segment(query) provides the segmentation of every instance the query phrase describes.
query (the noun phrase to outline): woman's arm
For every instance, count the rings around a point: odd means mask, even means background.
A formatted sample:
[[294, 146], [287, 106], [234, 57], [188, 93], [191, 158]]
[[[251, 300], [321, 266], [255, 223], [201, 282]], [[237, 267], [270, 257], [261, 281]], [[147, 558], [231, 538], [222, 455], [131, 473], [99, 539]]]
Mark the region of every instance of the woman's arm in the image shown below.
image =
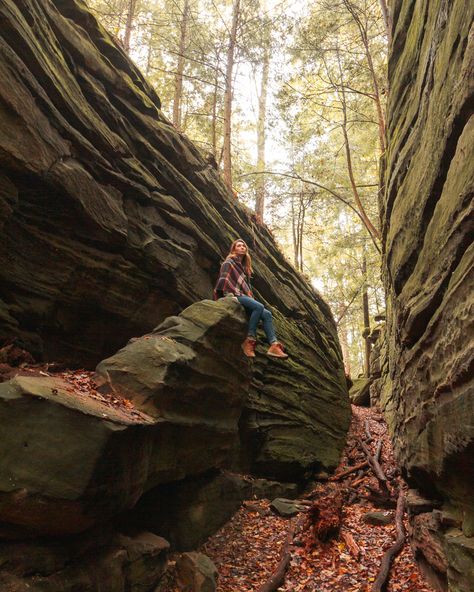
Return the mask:
[[226, 293], [230, 293], [234, 294], [233, 284], [229, 281], [229, 277], [232, 270], [232, 265], [230, 261], [226, 260], [221, 266], [218, 279], [215, 286], [214, 291], [214, 299], [216, 300], [221, 297], [223, 297]]

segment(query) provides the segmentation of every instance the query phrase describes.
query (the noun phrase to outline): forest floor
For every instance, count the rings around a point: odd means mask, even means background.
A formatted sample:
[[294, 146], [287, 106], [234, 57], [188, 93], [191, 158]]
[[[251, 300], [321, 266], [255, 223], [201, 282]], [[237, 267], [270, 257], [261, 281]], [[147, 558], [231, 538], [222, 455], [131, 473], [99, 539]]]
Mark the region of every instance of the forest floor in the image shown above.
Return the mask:
[[[378, 410], [352, 406], [352, 419], [345, 450], [340, 463], [333, 476], [316, 483], [299, 497], [306, 506], [304, 511], [292, 518], [283, 518], [270, 511], [270, 500], [247, 500], [233, 517], [201, 547], [200, 551], [212, 559], [218, 570], [217, 592], [261, 592], [273, 590], [281, 592], [371, 592], [376, 581], [384, 553], [393, 546], [397, 536], [395, 509], [399, 492], [407, 490], [394, 459], [384, 420]], [[6, 360], [0, 359], [0, 383], [15, 375], [59, 377], [67, 383], [76, 396], [92, 399], [101, 405], [128, 415], [140, 414], [129, 400], [97, 392], [92, 372], [81, 370], [72, 371], [34, 363], [18, 348], [10, 348]], [[418, 571], [409, 543], [405, 541], [401, 550], [391, 563], [385, 592], [434, 592]], [[288, 563], [281, 586], [263, 588], [270, 580], [276, 569], [282, 565], [282, 557], [286, 557]], [[365, 514], [380, 511], [389, 523], [384, 525], [371, 525], [364, 521]], [[367, 452], [374, 458], [378, 458], [383, 476], [387, 477], [386, 486], [367, 463]], [[174, 583], [173, 566], [174, 555], [171, 559], [167, 592], [180, 592], [180, 587]], [[405, 512], [403, 521], [406, 532], [409, 523]]]
[[[364, 467], [342, 479], [317, 483], [312, 491], [307, 492], [302, 498], [335, 500], [333, 510], [337, 514], [337, 497], [343, 498], [337, 534], [320, 543], [311, 525], [311, 516], [303, 516], [302, 528], [297, 532], [289, 549], [290, 563], [283, 583], [277, 590], [283, 592], [370, 592], [377, 577], [384, 552], [394, 544], [396, 537], [395, 508], [381, 508], [377, 493], [379, 484], [371, 469]], [[243, 506], [226, 525], [206, 542], [200, 550], [212, 559], [219, 572], [217, 592], [256, 592], [270, 577], [279, 564], [288, 531], [298, 518], [285, 519], [274, 514], [269, 508], [270, 502], [251, 500]], [[376, 410], [353, 406], [351, 427], [346, 448], [335, 475], [364, 461], [366, 457], [359, 442], [366, 442], [373, 455], [381, 439], [380, 465], [389, 481], [389, 494], [383, 504], [395, 506], [399, 488], [406, 489], [394, 460], [386, 426], [381, 416]], [[432, 592], [432, 588], [425, 582], [416, 565], [409, 543], [405, 542], [401, 551], [391, 564], [386, 592]], [[389, 524], [382, 526], [366, 524], [363, 519], [365, 514], [373, 511], [381, 511], [392, 519]], [[403, 522], [407, 530], [406, 512]]]

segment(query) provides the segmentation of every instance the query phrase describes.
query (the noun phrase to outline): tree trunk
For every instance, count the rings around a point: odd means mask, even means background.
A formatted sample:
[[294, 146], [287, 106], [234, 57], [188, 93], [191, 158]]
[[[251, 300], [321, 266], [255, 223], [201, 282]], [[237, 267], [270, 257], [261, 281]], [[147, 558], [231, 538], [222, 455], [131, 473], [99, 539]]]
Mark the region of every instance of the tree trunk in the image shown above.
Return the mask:
[[386, 0], [380, 0], [380, 4], [385, 25], [388, 43], [391, 44], [392, 40], [392, 21], [388, 6]]
[[304, 230], [305, 216], [306, 206], [304, 202], [304, 198], [302, 195], [300, 198], [300, 204], [299, 227], [299, 237], [298, 241], [299, 247], [299, 271], [303, 272], [303, 246]]
[[374, 92], [374, 99], [376, 106], [378, 120], [380, 149], [382, 154], [385, 152], [386, 147], [385, 142], [386, 128], [385, 119], [381, 102], [379, 88], [376, 74], [370, 50], [368, 38], [366, 32], [363, 33], [362, 38], [364, 44], [368, 66], [371, 74]]
[[211, 151], [213, 156], [217, 161], [217, 112], [218, 90], [219, 61], [219, 57], [218, 55], [214, 75], [214, 86], [212, 102], [211, 134]]
[[[338, 328], [339, 337], [343, 356], [344, 367], [346, 375], [350, 376], [351, 372], [350, 356], [349, 351], [348, 342], [346, 322], [342, 323], [339, 323]], [[339, 306], [339, 313], [340, 317], [344, 315], [345, 311], [345, 306], [341, 303]]]
[[338, 94], [341, 101], [341, 104], [343, 116], [342, 129], [343, 133], [347, 167], [353, 195], [362, 220], [367, 229], [373, 238], [380, 240], [380, 234], [368, 217], [361, 202], [353, 170], [350, 143], [347, 128], [347, 107], [341, 63], [340, 64], [339, 52], [338, 55], [338, 61], [341, 78], [340, 91], [338, 89]]
[[[267, 94], [270, 64], [270, 41], [268, 33], [268, 23], [262, 23], [266, 29], [264, 41], [264, 50], [262, 68], [262, 74], [259, 100], [257, 134], [257, 163], [256, 172], [261, 173], [264, 171], [266, 166], [265, 159], [265, 150], [266, 132], [265, 128], [267, 109]], [[263, 222], [265, 202], [265, 175], [263, 174], [258, 174], [256, 180], [256, 214]]]
[[130, 45], [131, 35], [135, 13], [136, 8], [137, 0], [129, 0], [128, 9], [123, 40], [124, 51], [125, 50], [128, 55], [130, 51]]
[[185, 54], [188, 34], [189, 14], [189, 0], [184, 0], [183, 12], [180, 27], [180, 38], [178, 52], [178, 58], [175, 77], [174, 86], [173, 111], [173, 124], [179, 129], [181, 128], [182, 118], [182, 100], [183, 78], [185, 63]]
[[367, 379], [370, 375], [370, 363], [371, 345], [369, 340], [370, 328], [369, 303], [368, 298], [367, 273], [367, 266], [365, 250], [364, 251], [362, 265], [362, 271], [364, 284], [362, 294], [362, 302], [364, 325], [364, 331], [363, 333], [365, 345], [364, 366], [364, 372]]
[[298, 269], [298, 254], [299, 250], [298, 246], [297, 223], [295, 213], [295, 198], [293, 194], [291, 197], [291, 203], [292, 225], [293, 246], [294, 262], [295, 268]]
[[232, 21], [227, 56], [224, 102], [224, 133], [223, 156], [223, 165], [224, 181], [229, 188], [232, 189], [232, 167], [231, 144], [231, 129], [232, 107], [233, 81], [233, 72], [238, 23], [240, 14], [240, 0], [234, 0]]
[[[350, 0], [344, 0], [344, 3], [347, 9], [350, 13], [358, 28], [365, 51], [368, 67], [371, 74], [374, 96], [373, 96], [376, 106], [379, 130], [379, 140], [380, 148], [382, 155], [385, 151], [385, 142], [386, 128], [385, 119], [381, 103], [378, 82], [371, 54], [367, 28], [367, 24], [364, 24], [361, 19], [359, 14]], [[383, 3], [385, 0], [381, 0]]]

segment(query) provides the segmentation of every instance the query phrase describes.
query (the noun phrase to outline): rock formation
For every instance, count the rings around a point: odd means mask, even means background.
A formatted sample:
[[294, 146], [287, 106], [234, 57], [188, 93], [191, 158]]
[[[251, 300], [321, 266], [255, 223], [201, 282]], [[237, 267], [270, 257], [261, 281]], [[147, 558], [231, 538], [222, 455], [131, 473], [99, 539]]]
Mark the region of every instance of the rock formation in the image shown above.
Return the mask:
[[424, 495], [441, 502], [440, 509], [421, 513], [413, 521], [417, 554], [440, 588], [468, 592], [474, 579], [474, 440], [473, 343], [473, 251], [474, 129], [473, 111], [474, 69], [473, 4], [457, 0], [397, 0], [391, 4], [394, 22], [393, 39], [389, 63], [388, 148], [385, 158], [384, 191], [382, 202], [385, 272], [389, 302], [387, 320], [389, 365], [392, 390], [383, 390], [381, 399], [398, 458], [408, 481]]
[[218, 269], [232, 239], [239, 235], [249, 243], [255, 267], [254, 284], [257, 296], [273, 310], [280, 338], [285, 342], [292, 359], [284, 365], [259, 356], [241, 425], [242, 445], [239, 464], [270, 478], [298, 479], [317, 466], [328, 468], [336, 466], [349, 421], [349, 408], [336, 329], [328, 307], [279, 252], [269, 231], [256, 223], [247, 210], [240, 206], [199, 151], [162, 116], [158, 97], [129, 60], [91, 16], [82, 0], [5, 0], [0, 7], [2, 26], [0, 42], [0, 287], [0, 340], [13, 339], [37, 357], [91, 367], [123, 346], [131, 337], [149, 332], [163, 320], [196, 301], [210, 297]]
[[[128, 58], [93, 18], [82, 0], [3, 0], [0, 7], [0, 339], [27, 350], [37, 359], [93, 368], [97, 364], [103, 392], [119, 389], [134, 403], [135, 413], [114, 415], [97, 400], [83, 401], [55, 378], [17, 376], [1, 385], [1, 409], [8, 434], [0, 465], [2, 534], [6, 537], [76, 534], [131, 508], [145, 491], [228, 463], [266, 477], [296, 481], [316, 470], [336, 467], [345, 439], [350, 413], [342, 362], [335, 325], [328, 307], [280, 253], [270, 233], [227, 190], [216, 171], [184, 135], [177, 131], [161, 113], [159, 98]], [[222, 260], [232, 240], [239, 236], [246, 240], [253, 254], [255, 295], [272, 309], [278, 333], [291, 355], [287, 362], [269, 360], [260, 352], [251, 368], [238, 349], [246, 326], [236, 302], [206, 303]], [[54, 589], [43, 581], [38, 589]], [[23, 577], [20, 568], [10, 577]], [[113, 582], [106, 590], [120, 590]]]
[[[248, 390], [249, 368], [238, 349], [238, 338], [234, 347], [222, 348], [223, 340], [245, 334], [245, 318], [237, 304], [231, 301], [209, 302], [193, 304], [178, 317], [169, 319], [152, 333], [134, 341], [115, 356], [121, 365], [104, 362], [101, 366], [108, 379], [107, 387], [132, 398], [133, 406], [121, 411], [89, 396], [79, 397], [70, 384], [58, 378], [18, 376], [0, 385], [0, 422], [2, 426], [0, 484], [0, 536], [13, 537], [40, 535], [61, 535], [81, 532], [134, 506], [144, 493], [157, 485], [199, 474], [222, 465], [230, 454], [238, 434], [238, 422]], [[115, 374], [127, 376], [128, 384], [120, 383]], [[134, 393], [127, 387], [133, 382]]]

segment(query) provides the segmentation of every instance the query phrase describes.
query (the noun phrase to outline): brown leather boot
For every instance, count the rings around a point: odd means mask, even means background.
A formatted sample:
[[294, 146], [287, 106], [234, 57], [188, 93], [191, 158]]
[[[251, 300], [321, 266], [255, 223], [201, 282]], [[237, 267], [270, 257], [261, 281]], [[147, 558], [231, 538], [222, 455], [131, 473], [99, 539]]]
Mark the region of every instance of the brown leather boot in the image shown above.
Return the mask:
[[284, 359], [288, 358], [288, 356], [284, 351], [284, 346], [279, 342], [275, 342], [270, 345], [270, 347], [267, 352], [266, 352], [268, 356], [273, 357]]
[[256, 340], [250, 337], [247, 337], [241, 346], [244, 353], [247, 357], [255, 358], [255, 354]]

